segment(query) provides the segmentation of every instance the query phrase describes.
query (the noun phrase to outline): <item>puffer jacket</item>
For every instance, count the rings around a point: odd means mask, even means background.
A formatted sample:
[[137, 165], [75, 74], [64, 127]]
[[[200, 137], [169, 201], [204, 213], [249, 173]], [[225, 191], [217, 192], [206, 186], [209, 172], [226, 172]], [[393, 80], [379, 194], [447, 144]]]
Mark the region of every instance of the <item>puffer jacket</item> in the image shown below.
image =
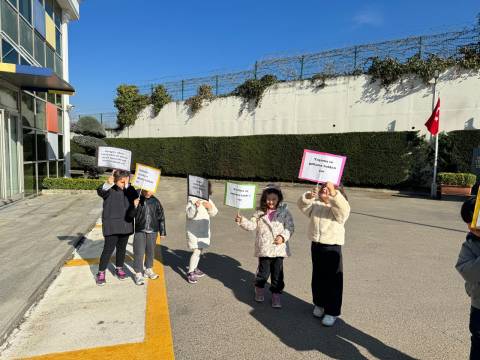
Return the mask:
[[[286, 204], [282, 203], [277, 208], [277, 210], [271, 221], [263, 211], [257, 210], [249, 220], [243, 216], [240, 222], [239, 226], [245, 230], [250, 231], [257, 230], [256, 235], [254, 257], [288, 257], [291, 255], [289, 247], [289, 241], [294, 232], [294, 223], [293, 218]], [[284, 243], [277, 245], [273, 242], [278, 235], [282, 236], [284, 240]]]
[[461, 248], [456, 265], [457, 270], [465, 280], [465, 288], [468, 295], [471, 299], [471, 305], [480, 310], [480, 238], [471, 233], [469, 233]]
[[186, 236], [189, 249], [206, 249], [210, 244], [210, 239], [211, 235], [210, 230], [210, 218], [216, 215], [218, 211], [215, 205], [211, 199], [208, 201], [212, 207], [208, 209], [201, 205], [198, 207], [194, 204], [198, 201], [202, 202], [207, 201], [196, 197], [189, 196], [186, 208]]
[[129, 218], [127, 213], [133, 202], [136, 192], [133, 186], [123, 189], [120, 188], [115, 185], [103, 184], [97, 190], [97, 194], [104, 199], [102, 217], [102, 231], [104, 236], [117, 235], [125, 235], [133, 233], [133, 220]]
[[148, 232], [157, 233], [158, 232], [160, 236], [166, 236], [166, 231], [164, 210], [159, 200], [154, 195], [149, 198], [146, 198], [142, 195], [140, 199], [138, 207], [131, 206], [128, 212], [128, 217], [131, 219], [135, 218], [135, 232], [140, 232], [144, 231]]

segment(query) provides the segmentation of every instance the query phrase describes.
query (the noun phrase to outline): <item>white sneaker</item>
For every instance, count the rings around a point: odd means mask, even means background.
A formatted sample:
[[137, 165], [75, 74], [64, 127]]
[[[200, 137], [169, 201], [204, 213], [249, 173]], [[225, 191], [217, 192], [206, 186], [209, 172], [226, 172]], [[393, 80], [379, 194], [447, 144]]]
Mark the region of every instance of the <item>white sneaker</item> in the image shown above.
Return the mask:
[[329, 327], [333, 326], [337, 318], [337, 317], [326, 314], [323, 319], [322, 322], [323, 325]]
[[313, 311], [313, 316], [320, 318], [323, 317], [324, 313], [325, 313], [324, 308], [320, 307], [315, 305]]
[[147, 268], [146, 270], [145, 268], [145, 276], [148, 277], [148, 278], [153, 280], [158, 278], [158, 276], [151, 268]]
[[135, 284], [138, 285], [144, 285], [145, 281], [144, 277], [143, 277], [142, 273], [136, 273], [135, 276]]

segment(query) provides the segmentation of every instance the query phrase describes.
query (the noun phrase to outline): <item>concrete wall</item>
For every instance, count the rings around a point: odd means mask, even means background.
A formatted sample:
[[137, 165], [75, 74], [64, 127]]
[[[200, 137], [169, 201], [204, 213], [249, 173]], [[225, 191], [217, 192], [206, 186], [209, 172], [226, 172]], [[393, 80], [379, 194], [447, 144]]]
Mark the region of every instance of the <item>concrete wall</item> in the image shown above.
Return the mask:
[[[261, 104], [257, 108], [243, 104], [242, 99], [234, 97], [219, 98], [204, 106], [195, 116], [191, 116], [183, 102], [174, 102], [166, 105], [155, 118], [149, 106], [140, 113], [135, 125], [119, 133], [110, 133], [109, 137], [129, 137], [133, 138], [150, 137], [223, 136], [232, 136], [270, 134], [293, 134], [420, 130], [423, 134], [426, 130], [424, 125], [432, 110], [432, 85], [426, 86], [417, 78], [406, 79], [385, 89], [377, 83], [372, 84], [369, 76], [343, 76], [327, 80], [324, 86], [320, 82], [313, 84], [309, 81], [282, 83], [273, 86], [266, 91]], [[441, 131], [480, 128], [480, 73], [451, 69], [441, 75], [436, 88], [441, 100], [441, 110], [440, 127]]]

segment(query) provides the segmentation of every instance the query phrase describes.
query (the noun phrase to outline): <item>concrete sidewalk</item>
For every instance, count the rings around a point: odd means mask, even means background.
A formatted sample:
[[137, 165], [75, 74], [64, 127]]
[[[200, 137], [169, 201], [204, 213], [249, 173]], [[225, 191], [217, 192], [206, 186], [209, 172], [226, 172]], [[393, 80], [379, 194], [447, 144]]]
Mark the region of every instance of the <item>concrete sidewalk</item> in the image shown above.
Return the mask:
[[57, 274], [64, 262], [72, 253], [74, 247], [78, 242], [94, 225], [101, 212], [101, 199], [92, 191], [91, 193], [46, 195], [16, 203], [0, 209], [0, 226], [2, 230], [0, 234], [0, 297], [0, 345], [7, 336], [22, 320], [25, 313], [43, 294]]

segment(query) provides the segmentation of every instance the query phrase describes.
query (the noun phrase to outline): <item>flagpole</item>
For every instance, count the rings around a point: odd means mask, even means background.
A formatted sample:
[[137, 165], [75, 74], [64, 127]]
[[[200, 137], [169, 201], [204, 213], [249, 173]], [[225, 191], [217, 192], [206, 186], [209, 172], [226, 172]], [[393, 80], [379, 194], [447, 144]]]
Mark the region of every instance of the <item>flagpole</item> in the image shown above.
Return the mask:
[[[438, 133], [434, 136], [435, 138], [435, 153], [434, 157], [433, 178], [431, 188], [431, 197], [436, 199], [437, 195], [437, 175], [438, 153], [438, 144], [439, 132], [436, 132]], [[433, 94], [432, 101], [432, 112], [433, 112], [435, 108], [436, 88], [437, 82], [439, 75], [439, 71], [435, 69], [434, 76]]]

